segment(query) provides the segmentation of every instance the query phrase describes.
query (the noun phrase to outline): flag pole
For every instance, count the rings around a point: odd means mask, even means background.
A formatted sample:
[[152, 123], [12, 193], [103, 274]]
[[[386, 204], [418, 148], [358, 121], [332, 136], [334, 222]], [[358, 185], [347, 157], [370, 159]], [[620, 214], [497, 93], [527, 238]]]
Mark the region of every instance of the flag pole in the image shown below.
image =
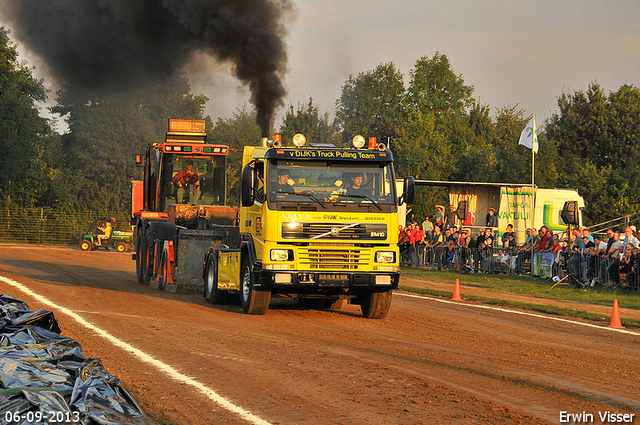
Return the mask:
[[532, 166], [531, 189], [531, 206], [530, 206], [532, 222], [531, 226], [532, 232], [531, 260], [530, 265], [530, 271], [531, 277], [533, 277], [534, 269], [534, 244], [535, 236], [534, 232], [535, 214], [535, 151], [537, 135], [537, 130], [535, 127], [535, 112], [533, 115], [533, 127], [534, 129], [532, 135]]

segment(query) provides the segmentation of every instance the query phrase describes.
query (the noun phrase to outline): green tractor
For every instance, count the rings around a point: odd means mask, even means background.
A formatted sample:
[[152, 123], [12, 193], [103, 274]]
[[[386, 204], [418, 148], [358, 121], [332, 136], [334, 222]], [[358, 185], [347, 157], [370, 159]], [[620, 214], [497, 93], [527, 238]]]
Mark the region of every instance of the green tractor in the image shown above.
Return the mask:
[[92, 223], [89, 229], [89, 233], [85, 234], [80, 244], [81, 251], [92, 251], [101, 247], [108, 251], [109, 249], [113, 249], [118, 252], [124, 252], [131, 251], [133, 247], [133, 231], [119, 231], [113, 230], [110, 238], [99, 240], [98, 235], [104, 234], [104, 230], [108, 221], [111, 225], [111, 227], [115, 229], [117, 221], [114, 217], [104, 217], [96, 220]]

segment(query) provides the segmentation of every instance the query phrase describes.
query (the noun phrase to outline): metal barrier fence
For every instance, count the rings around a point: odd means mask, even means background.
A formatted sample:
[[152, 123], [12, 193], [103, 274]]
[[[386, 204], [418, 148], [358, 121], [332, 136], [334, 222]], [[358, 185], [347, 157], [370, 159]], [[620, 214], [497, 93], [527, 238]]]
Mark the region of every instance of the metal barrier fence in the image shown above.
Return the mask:
[[[572, 284], [579, 287], [593, 286], [597, 284], [609, 287], [626, 287], [636, 291], [640, 290], [640, 279], [637, 272], [632, 272], [630, 268], [624, 268], [621, 262], [618, 258], [604, 258], [600, 256], [594, 256], [578, 254], [573, 254], [565, 260], [568, 264], [567, 273]], [[640, 259], [636, 259], [633, 268], [637, 271], [640, 265]]]
[[[511, 252], [498, 248], [455, 248], [451, 250], [447, 247], [408, 246], [401, 248], [401, 265], [442, 269], [458, 270], [470, 273], [475, 272], [531, 275], [531, 251], [519, 251]], [[584, 287], [597, 285], [626, 287], [636, 290], [640, 290], [640, 281], [637, 273], [620, 273], [620, 261], [607, 258], [578, 254], [566, 254], [562, 252], [544, 254], [534, 253], [534, 276], [557, 277], [577, 287]], [[635, 261], [635, 271], [640, 267], [640, 260]]]
[[[115, 216], [118, 220], [117, 230], [128, 230], [128, 219], [113, 214], [99, 214], [94, 211], [74, 212], [60, 212], [45, 208], [16, 210], [0, 209], [0, 243], [17, 243], [55, 245], [66, 245], [79, 243], [93, 221], [101, 217]], [[430, 267], [441, 269], [445, 268], [471, 272], [500, 273], [527, 275], [531, 274], [531, 252], [510, 252], [508, 258], [500, 258], [500, 248], [456, 248], [450, 251], [447, 247], [426, 247], [421, 247], [401, 249], [401, 264]], [[640, 288], [638, 273], [620, 273], [620, 261], [576, 254], [571, 255], [560, 253], [544, 264], [541, 258], [534, 257], [534, 276], [544, 273], [547, 277], [556, 276], [564, 278], [574, 285], [580, 287], [592, 286], [596, 284], [607, 286], [625, 286], [636, 290]], [[639, 269], [640, 261], [636, 261], [635, 270]]]
[[98, 218], [112, 216], [118, 218], [118, 225], [115, 229], [128, 230], [129, 220], [113, 214], [99, 214], [94, 211], [72, 212], [61, 212], [45, 208], [35, 208], [33, 209], [0, 209], [0, 243], [15, 243], [57, 245], [65, 245], [79, 243], [83, 235], [87, 233], [92, 222]]

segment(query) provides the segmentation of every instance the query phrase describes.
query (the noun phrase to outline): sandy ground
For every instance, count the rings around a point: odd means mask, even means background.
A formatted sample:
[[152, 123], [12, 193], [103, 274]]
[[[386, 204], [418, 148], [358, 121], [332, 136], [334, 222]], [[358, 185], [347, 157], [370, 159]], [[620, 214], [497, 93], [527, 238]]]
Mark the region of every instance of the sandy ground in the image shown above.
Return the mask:
[[[600, 325], [592, 327], [540, 317], [481, 308], [466, 302], [450, 303], [396, 292], [390, 314], [385, 320], [362, 319], [359, 306], [348, 305], [340, 312], [305, 310], [292, 300], [274, 298], [266, 316], [244, 316], [239, 305], [209, 306], [199, 293], [168, 294], [137, 284], [130, 254], [80, 251], [76, 249], [0, 245], [0, 275], [20, 283], [45, 300], [26, 294], [16, 286], [0, 281], [0, 290], [27, 301], [31, 307], [52, 309], [50, 302], [73, 311], [101, 331], [87, 329], [65, 313], [56, 313], [64, 334], [81, 342], [85, 355], [100, 357], [109, 371], [119, 376], [124, 386], [136, 399], [153, 423], [192, 425], [225, 423], [324, 424], [526, 424], [559, 423], [564, 414], [591, 413], [599, 424], [599, 412], [636, 414], [640, 409], [638, 354], [640, 350], [640, 332], [620, 333]], [[453, 290], [453, 284], [435, 284], [402, 277], [401, 284]], [[609, 317], [611, 306], [582, 306], [578, 309], [592, 309]], [[497, 297], [462, 284], [462, 293]], [[105, 337], [104, 333], [125, 344], [124, 349]]]

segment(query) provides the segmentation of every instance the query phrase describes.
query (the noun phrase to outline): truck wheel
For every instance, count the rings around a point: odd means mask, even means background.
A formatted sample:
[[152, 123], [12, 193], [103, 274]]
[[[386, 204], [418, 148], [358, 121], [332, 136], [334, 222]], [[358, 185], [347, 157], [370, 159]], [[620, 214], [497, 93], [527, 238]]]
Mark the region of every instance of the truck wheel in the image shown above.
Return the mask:
[[241, 292], [240, 296], [243, 309], [245, 313], [255, 315], [262, 315], [266, 313], [270, 303], [271, 295], [271, 291], [260, 291], [254, 289], [254, 278], [253, 273], [249, 264], [249, 259], [245, 258], [242, 264], [242, 275]]
[[115, 248], [117, 252], [126, 252], [127, 248], [126, 243], [122, 242], [118, 242], [117, 244], [116, 242]]
[[342, 310], [342, 309], [346, 303], [346, 299], [330, 299], [324, 301], [324, 308], [333, 311], [338, 311]]
[[166, 280], [168, 273], [167, 267], [168, 263], [165, 253], [163, 253], [160, 261], [159, 268], [158, 276], [157, 287], [156, 289], [163, 290], [165, 286]]
[[93, 244], [88, 239], [84, 239], [80, 244], [80, 249], [84, 251], [88, 251], [91, 250]]
[[143, 239], [139, 236], [136, 242], [136, 271], [137, 279], [139, 284], [144, 284], [143, 256], [147, 255], [143, 250], [143, 245], [141, 239]]
[[219, 305], [225, 305], [229, 303], [229, 292], [227, 291], [218, 289], [217, 284], [217, 263], [215, 260], [215, 256], [209, 260], [206, 272], [204, 290], [204, 295], [206, 299], [210, 304]]
[[[151, 249], [149, 242], [146, 238], [143, 242], [143, 247], [144, 257], [142, 261], [143, 263], [143, 285], [149, 285], [150, 282], [153, 276], [154, 264], [154, 249]], [[151, 244], [152, 248], [154, 246]]]
[[363, 317], [370, 319], [384, 319], [387, 315], [391, 305], [392, 296], [392, 292], [391, 290], [383, 292], [374, 292], [367, 294], [361, 295], [361, 306]]

